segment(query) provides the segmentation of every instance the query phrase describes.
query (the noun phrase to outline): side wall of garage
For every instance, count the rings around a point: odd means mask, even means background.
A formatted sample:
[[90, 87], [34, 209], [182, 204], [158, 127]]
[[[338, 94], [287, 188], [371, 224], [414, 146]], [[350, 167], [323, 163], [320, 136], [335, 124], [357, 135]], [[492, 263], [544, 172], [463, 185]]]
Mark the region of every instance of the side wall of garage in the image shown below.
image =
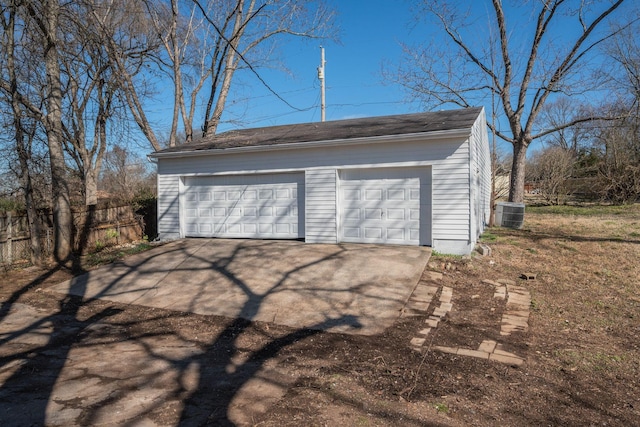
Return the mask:
[[434, 137], [388, 139], [382, 142], [333, 144], [325, 147], [315, 145], [307, 147], [302, 144], [292, 147], [279, 146], [257, 150], [221, 150], [217, 152], [190, 152], [183, 157], [158, 158], [158, 217], [160, 238], [165, 239], [185, 237], [181, 227], [184, 214], [180, 201], [186, 177], [267, 174], [277, 174], [297, 172], [304, 173], [305, 239], [310, 242], [334, 243], [340, 240], [339, 188], [341, 171], [375, 170], [412, 168], [430, 170], [430, 212], [431, 222], [427, 237], [420, 237], [420, 244], [433, 246], [436, 250], [446, 253], [467, 253], [472, 240], [469, 136], [463, 137], [432, 138]]

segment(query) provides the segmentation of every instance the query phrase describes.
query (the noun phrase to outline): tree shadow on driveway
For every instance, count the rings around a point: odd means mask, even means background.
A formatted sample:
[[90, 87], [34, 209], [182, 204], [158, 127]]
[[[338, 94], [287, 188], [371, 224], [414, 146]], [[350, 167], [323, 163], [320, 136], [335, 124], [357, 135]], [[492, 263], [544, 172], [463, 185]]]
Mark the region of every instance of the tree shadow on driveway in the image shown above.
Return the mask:
[[[137, 307], [108, 303], [98, 304], [85, 298], [89, 274], [74, 278], [74, 294], [60, 297], [57, 309], [49, 312], [28, 309], [18, 298], [36, 285], [35, 281], [17, 290], [3, 305], [0, 311], [4, 316], [0, 325], [0, 417], [9, 425], [87, 425], [107, 423], [129, 425], [151, 420], [162, 425], [230, 425], [245, 424], [279, 398], [295, 380], [276, 360], [280, 351], [294, 343], [317, 334], [322, 330], [341, 325], [359, 326], [358, 319], [350, 315], [330, 317], [303, 328], [279, 329], [277, 333], [263, 332], [258, 343], [246, 344], [247, 333], [257, 333], [251, 320], [267, 297], [281, 291], [290, 274], [339, 258], [344, 250], [338, 247], [331, 253], [304, 264], [297, 264], [272, 282], [269, 288], [257, 294], [228, 267], [246, 251], [264, 251], [263, 256], [270, 256], [267, 246], [260, 248], [239, 245], [229, 256], [212, 260], [200, 259], [199, 268], [215, 269], [230, 280], [244, 293], [246, 300], [238, 317], [230, 320], [203, 316], [207, 322], [216, 323], [215, 331], [204, 337], [196, 337], [178, 328], [167, 327], [167, 318], [179, 322], [184, 313], [150, 310], [142, 322], [148, 327], [140, 328], [140, 320], [126, 315]], [[148, 253], [140, 262], [122, 268], [96, 298], [108, 293], [129, 275], [137, 272], [166, 249]], [[170, 250], [177, 256], [184, 256], [187, 249], [178, 245]]]

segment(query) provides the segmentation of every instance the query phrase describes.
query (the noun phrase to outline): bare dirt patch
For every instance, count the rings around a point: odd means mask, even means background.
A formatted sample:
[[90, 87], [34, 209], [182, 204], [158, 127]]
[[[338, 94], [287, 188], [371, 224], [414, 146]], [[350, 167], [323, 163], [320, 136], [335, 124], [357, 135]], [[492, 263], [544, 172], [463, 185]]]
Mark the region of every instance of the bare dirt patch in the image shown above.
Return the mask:
[[[467, 258], [433, 257], [429, 269], [443, 273], [437, 284], [453, 288], [452, 309], [427, 336], [421, 352], [412, 350], [409, 341], [425, 328], [427, 315], [402, 318], [380, 335], [368, 337], [295, 330], [266, 323], [238, 321], [100, 301], [84, 301], [46, 291], [48, 286], [70, 278], [65, 271], [10, 270], [0, 276], [1, 321], [21, 303], [47, 315], [42, 331], [49, 331], [43, 343], [19, 344], [5, 334], [0, 349], [0, 419], [23, 407], [16, 402], [35, 401], [36, 420], [54, 425], [55, 414], [68, 414], [66, 425], [89, 424], [115, 415], [104, 411], [119, 402], [141, 401], [141, 407], [116, 406], [131, 415], [128, 422], [148, 420], [156, 424], [293, 426], [302, 425], [422, 426], [427, 425], [637, 425], [640, 413], [640, 208], [634, 205], [621, 213], [589, 215], [549, 214], [542, 210], [527, 214], [523, 230], [490, 229], [483, 238], [492, 250], [492, 256]], [[482, 280], [511, 280], [532, 294], [528, 331], [502, 336], [499, 329], [507, 303], [494, 297], [495, 288]], [[122, 345], [139, 347], [148, 360], [133, 373], [124, 368], [108, 378], [88, 374], [80, 360], [91, 355], [104, 364], [104, 373], [113, 369], [100, 355]], [[526, 360], [521, 367], [436, 351], [435, 346], [477, 348], [484, 340], [493, 340]], [[71, 399], [63, 400], [59, 386], [62, 380], [81, 379], [88, 382]], [[282, 393], [268, 402], [251, 393], [268, 383], [264, 393]], [[518, 279], [524, 273], [535, 273], [535, 281]], [[149, 388], [160, 391], [154, 395], [140, 395]], [[28, 388], [38, 378], [38, 388]], [[436, 307], [436, 297], [428, 309]]]

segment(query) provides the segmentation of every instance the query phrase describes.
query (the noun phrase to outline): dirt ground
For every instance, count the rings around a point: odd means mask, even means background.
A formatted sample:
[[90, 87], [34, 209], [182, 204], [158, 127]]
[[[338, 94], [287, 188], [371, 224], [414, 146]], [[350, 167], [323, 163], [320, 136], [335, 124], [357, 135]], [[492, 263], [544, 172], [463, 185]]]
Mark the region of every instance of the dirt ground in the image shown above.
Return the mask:
[[[69, 272], [55, 270], [15, 269], [0, 272], [0, 320], [18, 303], [52, 313], [51, 323], [65, 325], [67, 331], [82, 330], [93, 319], [100, 318], [102, 343], [137, 341], [149, 336], [178, 337], [201, 350], [199, 375], [197, 391], [182, 390], [175, 399], [155, 407], [145, 416], [156, 425], [192, 424], [196, 425], [315, 426], [394, 426], [595, 425], [618, 426], [640, 425], [640, 205], [621, 210], [577, 211], [578, 215], [539, 209], [527, 213], [523, 230], [489, 229], [482, 238], [492, 251], [491, 256], [455, 257], [433, 256], [422, 279], [430, 280], [429, 270], [442, 273], [437, 286], [453, 288], [452, 309], [427, 336], [421, 351], [414, 351], [409, 343], [425, 326], [427, 315], [402, 318], [382, 334], [369, 337], [294, 330], [266, 323], [241, 321], [97, 301], [84, 301], [47, 291], [47, 287], [71, 277]], [[204, 364], [229, 370], [230, 360], [241, 374], [231, 377], [246, 385], [257, 371], [252, 366], [276, 366], [289, 377], [282, 380], [283, 396], [268, 405], [258, 399], [233, 399], [241, 387], [233, 384], [223, 389], [213, 385], [217, 370], [203, 370]], [[506, 304], [493, 296], [494, 289], [484, 281], [511, 280], [527, 289], [532, 297], [527, 331], [504, 336], [498, 332]], [[85, 333], [63, 333], [19, 356], [28, 359], [29, 374], [53, 378], [60, 372], [46, 358], [58, 345], [70, 349], [84, 347], [97, 336]], [[437, 346], [474, 348], [489, 338], [526, 360], [520, 367], [437, 351]], [[0, 344], [0, 374], [15, 364], [18, 356], [4, 344]], [[7, 411], [19, 403], [10, 401], [6, 381], [0, 387], [0, 406]], [[96, 405], [79, 410], [75, 424], [89, 424]], [[520, 279], [522, 273], [535, 274], [535, 280]], [[191, 417], [195, 408], [207, 414]], [[252, 406], [266, 406], [256, 411], [243, 410]]]

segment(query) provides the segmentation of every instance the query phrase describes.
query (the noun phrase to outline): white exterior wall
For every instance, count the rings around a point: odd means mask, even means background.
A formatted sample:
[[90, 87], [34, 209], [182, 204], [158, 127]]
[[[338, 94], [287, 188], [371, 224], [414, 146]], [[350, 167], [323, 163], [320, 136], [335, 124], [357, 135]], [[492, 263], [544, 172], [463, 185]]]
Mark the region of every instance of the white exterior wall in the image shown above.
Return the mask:
[[158, 173], [157, 181], [158, 195], [157, 207], [158, 223], [158, 233], [161, 239], [166, 240], [181, 238], [180, 211], [179, 197], [181, 182], [179, 175], [166, 175]]
[[474, 195], [472, 199], [473, 206], [472, 213], [472, 229], [474, 232], [471, 237], [474, 245], [477, 241], [478, 237], [482, 234], [489, 221], [491, 208], [490, 204], [491, 196], [491, 156], [489, 146], [485, 114], [484, 109], [475, 122], [472, 128], [472, 135], [471, 174], [471, 188]]
[[305, 210], [305, 226], [306, 232], [305, 241], [311, 243], [337, 243], [337, 174], [336, 169], [331, 168], [327, 169], [312, 169], [305, 172], [305, 201], [306, 205]]
[[432, 210], [431, 245], [435, 250], [444, 253], [468, 253], [473, 246], [471, 219], [470, 160], [469, 138], [449, 138], [437, 139], [403, 140], [354, 145], [347, 144], [324, 147], [316, 146], [258, 151], [232, 152], [214, 155], [203, 153], [177, 158], [158, 158], [158, 230], [162, 239], [181, 237], [179, 199], [181, 178], [187, 176], [271, 173], [305, 171], [305, 224], [307, 241], [333, 243], [337, 242], [337, 171], [345, 169], [431, 166], [432, 180], [431, 206]]

